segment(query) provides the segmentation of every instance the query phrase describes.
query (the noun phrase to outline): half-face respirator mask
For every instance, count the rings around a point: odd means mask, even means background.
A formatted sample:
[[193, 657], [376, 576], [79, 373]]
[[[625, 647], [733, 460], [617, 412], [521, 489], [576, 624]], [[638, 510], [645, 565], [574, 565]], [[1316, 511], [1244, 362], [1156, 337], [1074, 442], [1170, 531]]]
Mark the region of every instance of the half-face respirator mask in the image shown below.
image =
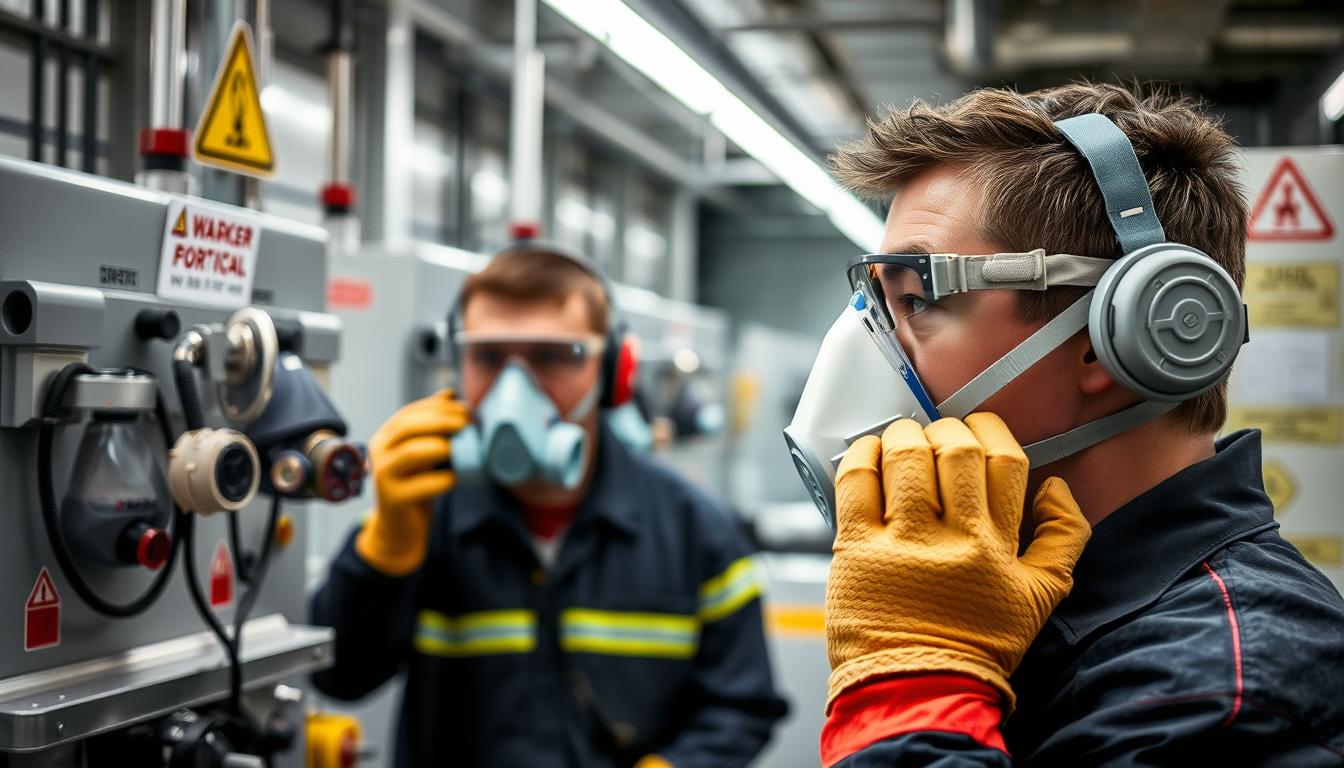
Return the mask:
[[[926, 423], [941, 417], [963, 418], [1081, 330], [1087, 329], [1096, 357], [1111, 377], [1143, 398], [1133, 406], [1023, 448], [1033, 468], [1048, 464], [1134, 428], [1211, 389], [1227, 375], [1241, 345], [1248, 340], [1247, 315], [1236, 284], [1218, 262], [1191, 246], [1167, 241], [1137, 159], [1127, 137], [1103, 114], [1087, 114], [1054, 123], [1088, 162], [1104, 198], [1108, 217], [1125, 255], [1116, 260], [1036, 251], [979, 255], [913, 253], [863, 255], [852, 260], [847, 271], [854, 294], [848, 309], [886, 366], [880, 373], [839, 328], [845, 314], [826, 336], [792, 424], [784, 433], [799, 470], [827, 522], [834, 528], [834, 471], [845, 448], [863, 434], [878, 434], [891, 420], [892, 397], [874, 394], [892, 388], [908, 401], [904, 415]], [[949, 397], [936, 404], [920, 379], [898, 336], [899, 325], [926, 303], [973, 290], [1043, 290], [1061, 285], [1093, 288]], [[845, 413], [834, 425], [817, 423], [819, 413]], [[843, 402], [816, 404], [823, 392]]]
[[587, 433], [578, 423], [597, 407], [602, 384], [596, 383], [570, 412], [562, 415], [537, 381], [537, 375], [572, 375], [581, 370], [588, 360], [601, 353], [602, 338], [566, 341], [554, 340], [483, 339], [464, 332], [455, 340], [466, 356], [478, 359], [478, 367], [502, 366], [469, 425], [452, 437], [452, 467], [460, 482], [471, 484], [488, 479], [507, 488], [535, 482], [571, 490], [583, 481], [589, 453]]

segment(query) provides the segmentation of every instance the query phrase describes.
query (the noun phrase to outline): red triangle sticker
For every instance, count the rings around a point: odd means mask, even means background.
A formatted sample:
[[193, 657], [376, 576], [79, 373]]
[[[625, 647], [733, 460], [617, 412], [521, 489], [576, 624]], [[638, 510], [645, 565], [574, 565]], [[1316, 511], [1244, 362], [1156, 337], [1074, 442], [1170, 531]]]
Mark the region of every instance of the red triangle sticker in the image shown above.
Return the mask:
[[31, 609], [56, 605], [60, 603], [59, 595], [47, 569], [43, 567], [30, 593], [26, 606]]
[[1334, 226], [1317, 197], [1298, 167], [1290, 157], [1284, 157], [1274, 169], [1251, 211], [1248, 227], [1248, 240], [1278, 242], [1318, 242], [1331, 240], [1334, 235]]

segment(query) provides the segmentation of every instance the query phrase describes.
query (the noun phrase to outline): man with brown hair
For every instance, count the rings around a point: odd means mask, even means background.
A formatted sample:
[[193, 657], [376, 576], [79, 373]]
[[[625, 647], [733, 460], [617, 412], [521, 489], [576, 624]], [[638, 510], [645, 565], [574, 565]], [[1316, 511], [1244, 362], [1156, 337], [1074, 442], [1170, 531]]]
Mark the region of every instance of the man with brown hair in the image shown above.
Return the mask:
[[[1259, 433], [1251, 430], [1216, 439], [1227, 413], [1226, 368], [1246, 333], [1238, 290], [1244, 275], [1246, 217], [1232, 138], [1191, 103], [1161, 94], [1142, 97], [1117, 86], [1077, 84], [1027, 94], [980, 89], [948, 105], [893, 111], [833, 159], [839, 178], [858, 191], [892, 199], [881, 253], [856, 259], [851, 272], [858, 310], [880, 301], [875, 336], [930, 412], [928, 427], [907, 418], [851, 445], [836, 474], [837, 535], [827, 599], [828, 648], [833, 669], [821, 752], [825, 766], [955, 765], [1340, 765], [1344, 755], [1344, 601], [1326, 578], [1280, 537], [1261, 479]], [[1126, 268], [1173, 265], [1121, 295], [1111, 262], [1131, 254]], [[1189, 292], [1169, 320], [1156, 311], [1128, 322], [1179, 282]], [[1159, 382], [1185, 374], [1210, 376], [1180, 396], [1165, 397]], [[1200, 345], [1206, 331], [1219, 345], [1181, 359], [1181, 344]], [[933, 291], [929, 272], [955, 285]]]
[[404, 670], [406, 684], [397, 738], [396, 766], [599, 767], [742, 766], [757, 754], [786, 707], [773, 688], [752, 559], [725, 511], [688, 482], [627, 449], [600, 421], [600, 408], [618, 404], [631, 374], [624, 341], [612, 329], [611, 293], [599, 269], [581, 256], [527, 240], [495, 256], [462, 290], [450, 322], [463, 399], [448, 390], [405, 406], [374, 435], [368, 447], [377, 496], [374, 510], [332, 564], [328, 582], [313, 596], [313, 619], [336, 629], [336, 665], [315, 677], [320, 689], [338, 698], [360, 698]]

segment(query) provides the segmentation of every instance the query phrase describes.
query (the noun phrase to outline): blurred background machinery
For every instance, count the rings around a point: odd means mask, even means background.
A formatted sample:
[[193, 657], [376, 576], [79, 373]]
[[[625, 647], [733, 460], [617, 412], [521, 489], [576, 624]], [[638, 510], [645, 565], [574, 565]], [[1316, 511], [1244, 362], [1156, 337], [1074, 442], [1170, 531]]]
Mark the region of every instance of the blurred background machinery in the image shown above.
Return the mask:
[[[171, 752], [171, 765], [304, 765], [304, 675], [327, 664], [333, 647], [330, 630], [305, 626], [303, 541], [316, 500], [359, 491], [363, 454], [342, 438], [346, 428], [315, 382], [338, 356], [340, 324], [322, 312], [326, 233], [313, 227], [223, 205], [186, 202], [164, 193], [20, 160], [0, 158], [0, 307], [0, 482], [6, 490], [8, 541], [0, 566], [12, 616], [0, 623], [0, 750], [5, 765], [150, 765]], [[221, 245], [199, 280], [224, 272], [250, 272], [250, 290], [212, 309], [199, 300], [156, 289], [155, 274], [205, 239], [200, 228], [229, 226], [233, 242], [255, 241], [254, 253]], [[287, 457], [305, 465], [308, 481], [279, 489], [272, 477]], [[185, 234], [170, 232], [181, 215]]]
[[[821, 610], [830, 541], [791, 465], [781, 440], [819, 341], [847, 294], [841, 266], [855, 251], [877, 248], [884, 210], [855, 200], [826, 176], [824, 156], [888, 104], [944, 103], [977, 86], [1044, 87], [1076, 79], [1162, 81], [1206, 102], [1245, 147], [1245, 187], [1253, 208], [1248, 288], [1253, 340], [1234, 374], [1232, 423], [1266, 430], [1266, 482], [1288, 536], [1340, 584], [1344, 527], [1336, 508], [1344, 397], [1339, 252], [1343, 221], [1344, 16], [1335, 0], [1213, 0], [1127, 3], [1072, 0], [306, 0], [0, 0], [0, 154], [31, 161], [0, 160], [0, 299], [4, 305], [0, 474], [19, 493], [18, 556], [3, 566], [32, 623], [0, 622], [1, 754], [27, 744], [76, 752], [82, 736], [106, 726], [139, 743], [213, 733], [212, 702], [227, 701], [226, 661], [197, 617], [179, 573], [140, 617], [106, 621], [81, 602], [50, 557], [36, 480], [40, 410], [49, 377], [71, 361], [118, 369], [120, 377], [73, 373], [52, 430], [54, 502], [98, 537], [70, 541], [71, 554], [109, 601], [130, 600], [154, 582], [150, 565], [177, 546], [175, 510], [96, 516], [113, 483], [71, 470], [111, 451], [161, 462], [173, 493], [150, 386], [163, 394], [173, 437], [190, 427], [173, 381], [172, 352], [191, 328], [206, 326], [199, 350], [186, 352], [210, 428], [235, 427], [257, 452], [258, 490], [349, 497], [308, 520], [307, 501], [285, 501], [265, 582], [251, 611], [261, 639], [242, 643], [253, 708], [300, 722], [317, 702], [292, 703], [305, 669], [329, 640], [303, 627], [303, 596], [370, 502], [347, 476], [354, 446], [330, 429], [294, 435], [283, 420], [229, 419], [218, 401], [224, 364], [264, 320], [159, 293], [160, 249], [187, 191], [261, 232], [250, 299], [276, 326], [276, 381], [308, 395], [325, 388], [350, 440], [366, 439], [400, 404], [451, 383], [443, 317], [462, 280], [507, 241], [517, 221], [602, 262], [644, 350], [638, 407], [624, 413], [650, 451], [725, 501], [763, 552], [771, 650], [794, 711], [761, 765], [814, 765], [826, 671]], [[195, 720], [163, 710], [84, 728], [40, 696], [55, 670], [162, 642], [194, 662]], [[264, 180], [189, 161], [170, 139], [207, 120], [214, 75], [230, 57], [236, 21], [250, 21], [257, 92], [274, 166]], [[324, 712], [311, 716], [308, 764], [386, 764], [396, 691], [391, 687], [356, 707], [363, 725]], [[242, 548], [259, 557], [268, 510], [259, 502], [195, 522], [195, 560], [205, 588], [220, 540], [238, 557], [225, 520], [236, 514]], [[47, 646], [51, 593], [60, 594], [62, 643]], [[172, 33], [151, 34], [174, 7]], [[123, 407], [97, 407], [109, 391]], [[40, 650], [20, 651], [33, 630]], [[291, 681], [277, 700], [271, 681]]]

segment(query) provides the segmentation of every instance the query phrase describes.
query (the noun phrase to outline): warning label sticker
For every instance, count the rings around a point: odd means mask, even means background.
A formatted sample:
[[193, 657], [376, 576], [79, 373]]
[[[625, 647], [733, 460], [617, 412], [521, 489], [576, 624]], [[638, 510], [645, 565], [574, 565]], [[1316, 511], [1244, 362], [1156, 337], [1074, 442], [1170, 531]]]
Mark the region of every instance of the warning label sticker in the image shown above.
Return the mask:
[[239, 21], [234, 27], [226, 54], [216, 75], [203, 117], [196, 129], [193, 145], [195, 159], [200, 163], [257, 176], [273, 175], [275, 162], [257, 83], [250, 29], [245, 23]]
[[1306, 263], [1248, 263], [1244, 294], [1249, 311], [1249, 319], [1253, 335], [1256, 328], [1283, 327], [1336, 328], [1340, 323], [1340, 264], [1333, 262], [1310, 262]]
[[1252, 241], [1329, 241], [1334, 235], [1334, 226], [1315, 192], [1291, 158], [1285, 156], [1270, 174], [1269, 180], [1259, 195], [1251, 211], [1248, 227], [1248, 239]]
[[27, 600], [25, 612], [25, 641], [24, 648], [26, 652], [60, 645], [60, 597], [47, 568], [43, 567], [40, 572]]
[[1338, 445], [1344, 442], [1344, 409], [1326, 406], [1318, 407], [1286, 406], [1232, 406], [1229, 410], [1225, 433], [1247, 428], [1257, 428], [1261, 430], [1263, 439], [1266, 443], [1296, 443], [1320, 445]]
[[233, 561], [226, 543], [221, 539], [211, 560], [209, 569], [210, 587], [210, 603], [212, 607], [217, 608], [229, 605], [233, 600], [234, 572]]
[[196, 201], [175, 200], [168, 206], [158, 275], [157, 292], [161, 297], [228, 309], [239, 308], [251, 303], [253, 280], [257, 258], [260, 227], [255, 218], [238, 212], [206, 206]]

